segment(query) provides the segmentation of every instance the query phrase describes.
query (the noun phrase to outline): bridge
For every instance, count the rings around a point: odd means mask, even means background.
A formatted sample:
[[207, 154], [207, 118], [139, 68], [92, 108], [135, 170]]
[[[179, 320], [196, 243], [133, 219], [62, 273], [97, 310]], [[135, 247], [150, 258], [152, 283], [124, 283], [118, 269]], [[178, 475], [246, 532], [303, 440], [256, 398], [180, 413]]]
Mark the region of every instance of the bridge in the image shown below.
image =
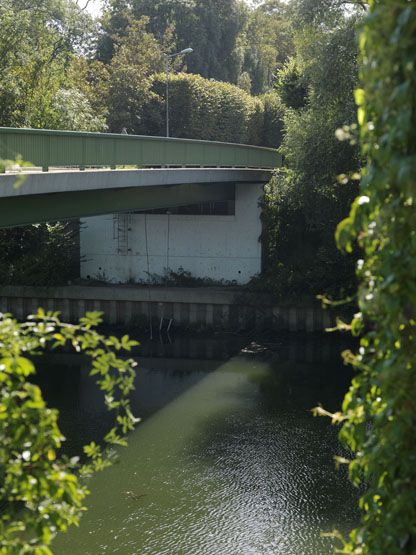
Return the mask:
[[116, 134], [5, 128], [0, 128], [0, 159], [12, 160], [18, 157], [34, 166], [25, 171], [26, 178], [22, 186], [15, 188], [16, 175], [10, 172], [0, 176], [0, 227], [4, 227], [106, 214], [169, 208], [199, 203], [225, 201], [234, 199], [236, 184], [264, 184], [269, 180], [273, 169], [281, 165], [281, 158], [275, 149], [253, 146], [209, 141]]

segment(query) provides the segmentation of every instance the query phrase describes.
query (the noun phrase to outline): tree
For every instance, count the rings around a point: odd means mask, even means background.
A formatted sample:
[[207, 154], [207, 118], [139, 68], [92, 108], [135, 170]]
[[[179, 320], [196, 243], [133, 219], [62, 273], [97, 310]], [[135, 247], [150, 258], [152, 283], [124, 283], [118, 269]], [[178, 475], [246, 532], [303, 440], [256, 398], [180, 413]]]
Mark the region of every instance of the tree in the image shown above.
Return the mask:
[[295, 58], [290, 58], [279, 72], [279, 79], [276, 85], [276, 89], [283, 104], [288, 108], [297, 110], [306, 106], [308, 98], [308, 88], [306, 76], [299, 71]]
[[276, 148], [281, 146], [283, 135], [283, 127], [284, 109], [281, 101], [275, 92], [271, 92], [257, 97], [262, 102], [264, 109], [264, 114], [262, 136], [259, 144], [262, 146]]
[[153, 35], [146, 30], [148, 22], [147, 17], [140, 20], [132, 20], [126, 30], [125, 36], [118, 38], [116, 43], [114, 55], [108, 68], [109, 76], [108, 108], [109, 110], [108, 121], [111, 132], [120, 132], [124, 126], [130, 132], [135, 132], [141, 121], [143, 105], [152, 98], [151, 86], [152, 82], [151, 75], [163, 69], [163, 61], [160, 47]]
[[[70, 525], [77, 524], [84, 510], [84, 500], [88, 492], [84, 478], [108, 466], [114, 458], [111, 446], [126, 445], [125, 436], [137, 421], [131, 413], [128, 397], [133, 388], [135, 362], [116, 356], [115, 351], [129, 351], [136, 343], [125, 336], [120, 340], [114, 337], [103, 337], [93, 329], [101, 321], [98, 313], [88, 313], [76, 326], [59, 322], [58, 313], [45, 313], [41, 308], [37, 314], [21, 325], [8, 314], [0, 316], [0, 474], [1, 478], [0, 497], [3, 507], [0, 516], [0, 555], [18, 555], [25, 553], [36, 555], [52, 555], [49, 545], [58, 532], [65, 532]], [[69, 459], [59, 453], [63, 438], [58, 426], [58, 412], [46, 406], [39, 388], [28, 381], [36, 370], [31, 358], [49, 348], [63, 347], [70, 344], [78, 352], [82, 351], [92, 359], [91, 375], [97, 375], [97, 382], [104, 394], [106, 406], [115, 413], [115, 425], [107, 434], [105, 440], [109, 447], [105, 448], [94, 442], [83, 448], [87, 459], [81, 465], [78, 457]]]
[[278, 92], [285, 107], [282, 151], [286, 166], [278, 171], [266, 194], [264, 210], [265, 225], [264, 229], [266, 282], [277, 295], [316, 295], [324, 290], [336, 292], [343, 288], [349, 290], [354, 289], [354, 259], [338, 252], [333, 236], [338, 221], [345, 216], [357, 190], [355, 183], [344, 179], [337, 183], [337, 175], [357, 172], [361, 162], [357, 146], [347, 141], [340, 143], [335, 136], [336, 129], [356, 122], [353, 92], [357, 79], [356, 17], [346, 17], [343, 10], [338, 9], [336, 22], [332, 10], [329, 18], [317, 26], [310, 24], [296, 30], [294, 40], [296, 48], [296, 57], [279, 72]]
[[92, 21], [85, 13], [81, 13], [73, 0], [41, 0], [35, 3], [28, 0], [0, 0], [0, 125], [43, 127], [53, 117], [55, 97], [61, 89], [65, 89], [66, 69], [70, 59], [76, 51], [88, 51], [89, 44], [92, 48]]
[[79, 89], [73, 87], [71, 88], [62, 88], [57, 91], [51, 103], [49, 116], [43, 120], [43, 124], [46, 128], [53, 129], [96, 132], [101, 131], [105, 131], [107, 127], [104, 116], [95, 115], [91, 105], [88, 99]]
[[0, 270], [0, 285], [41, 285], [45, 286], [60, 285], [66, 285], [70, 281], [79, 277], [79, 226], [77, 222], [57, 222], [50, 224], [40, 224], [9, 229], [0, 229], [0, 256], [2, 263]]
[[98, 60], [80, 55], [76, 55], [72, 59], [67, 71], [67, 82], [74, 88], [81, 93], [83, 97], [88, 103], [91, 110], [90, 114], [100, 122], [105, 121], [103, 129], [105, 129], [108, 116], [109, 106], [109, 92], [110, 78], [108, 66]]
[[268, 0], [249, 11], [247, 24], [242, 41], [244, 45], [244, 56], [243, 71], [247, 72], [250, 77], [252, 84], [251, 93], [258, 94], [268, 92], [272, 89], [277, 71], [281, 68], [293, 51], [292, 32], [287, 5], [279, 0]]
[[107, 0], [105, 4], [105, 8], [101, 18], [101, 32], [98, 38], [96, 56], [99, 61], [108, 64], [114, 55], [115, 43], [118, 38], [125, 36], [127, 27], [131, 21], [131, 10], [130, 3], [125, 0]]
[[140, 20], [143, 16], [149, 18], [148, 30], [153, 34], [165, 53], [192, 47], [194, 51], [186, 60], [186, 66], [189, 71], [205, 77], [240, 85], [245, 91], [260, 94], [271, 90], [276, 71], [286, 60], [293, 49], [288, 6], [279, 0], [268, 0], [254, 7], [241, 0], [131, 0], [111, 0], [108, 4], [103, 20], [104, 33], [99, 40], [98, 58], [108, 64], [114, 54], [114, 47], [116, 39], [125, 36], [130, 19]]
[[[243, 52], [239, 43], [239, 38], [244, 28], [247, 15], [247, 8], [244, 2], [237, 0], [133, 0], [129, 9], [130, 4], [122, 0], [112, 0], [104, 18], [105, 33], [99, 49], [100, 59], [109, 62], [114, 51], [113, 45], [116, 39], [125, 35], [130, 16], [139, 21], [143, 16], [149, 19], [149, 30], [155, 37], [157, 41], [168, 49], [176, 48], [180, 50], [189, 47], [193, 48], [194, 52], [186, 61], [189, 71], [210, 78], [237, 83], [241, 70]], [[170, 44], [166, 44], [166, 35], [171, 35]]]

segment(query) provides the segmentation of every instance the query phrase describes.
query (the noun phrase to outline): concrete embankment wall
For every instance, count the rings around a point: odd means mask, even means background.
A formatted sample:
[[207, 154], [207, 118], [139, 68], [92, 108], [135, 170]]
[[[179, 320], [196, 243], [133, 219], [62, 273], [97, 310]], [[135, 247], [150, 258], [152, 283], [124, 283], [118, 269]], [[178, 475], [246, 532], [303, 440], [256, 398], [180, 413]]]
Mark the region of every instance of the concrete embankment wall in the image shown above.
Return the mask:
[[28, 286], [9, 286], [0, 288], [0, 312], [10, 312], [20, 320], [36, 312], [39, 307], [49, 310], [61, 312], [61, 316], [64, 321], [75, 321], [87, 311], [100, 311], [104, 313], [104, 320], [106, 324], [131, 326], [147, 324], [150, 315], [153, 321], [159, 322], [161, 318], [172, 319], [177, 326], [197, 328], [211, 328], [236, 331], [273, 328], [278, 330], [316, 332], [334, 325], [335, 319], [333, 314], [317, 305], [292, 306], [275, 306], [270, 296], [263, 294], [245, 292], [240, 289], [206, 287], [202, 288], [157, 287], [95, 286], [35, 287]]

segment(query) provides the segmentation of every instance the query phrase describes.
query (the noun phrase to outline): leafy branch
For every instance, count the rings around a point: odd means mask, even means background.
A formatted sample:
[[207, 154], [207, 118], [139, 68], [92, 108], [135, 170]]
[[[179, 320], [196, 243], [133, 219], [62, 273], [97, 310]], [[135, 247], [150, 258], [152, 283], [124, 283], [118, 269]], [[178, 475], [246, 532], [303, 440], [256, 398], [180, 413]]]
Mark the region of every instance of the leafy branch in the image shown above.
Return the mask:
[[[416, 551], [416, 447], [415, 437], [416, 421], [416, 315], [416, 191], [415, 187], [416, 165], [416, 72], [416, 3], [399, 0], [371, 0], [369, 13], [363, 24], [360, 35], [362, 88], [356, 91], [362, 155], [368, 160], [360, 185], [360, 194], [352, 206], [350, 214], [337, 228], [337, 242], [342, 249], [351, 252], [355, 243], [362, 249], [363, 257], [357, 264], [359, 310], [350, 324], [352, 334], [361, 339], [358, 353], [345, 352], [344, 360], [356, 369], [357, 373], [343, 402], [342, 413], [336, 420], [343, 423], [340, 434], [341, 439], [356, 456], [348, 463], [351, 480], [356, 485], [365, 484], [366, 488], [360, 500], [361, 523], [345, 540], [337, 535], [344, 547], [338, 553], [353, 553], [357, 555], [414, 555]], [[319, 408], [316, 413], [334, 417]]]
[[[134, 388], [135, 369], [136, 363], [130, 358], [121, 358], [120, 353], [131, 351], [138, 343], [125, 336], [120, 339], [113, 336], [107, 337], [98, 333], [95, 328], [101, 321], [101, 313], [89, 312], [75, 325], [60, 322], [58, 312], [46, 312], [40, 309], [36, 315], [28, 317], [28, 321], [20, 324], [9, 314], [0, 315], [0, 501], [6, 506], [0, 517], [0, 555], [15, 555], [23, 553], [42, 555], [51, 555], [50, 544], [57, 533], [66, 531], [70, 525], [77, 525], [84, 510], [84, 500], [88, 493], [85, 480], [88, 476], [109, 466], [115, 457], [114, 446], [126, 446], [126, 436], [139, 420], [132, 415], [129, 397]], [[69, 345], [77, 352], [82, 352], [91, 358], [92, 366], [90, 375], [96, 376], [97, 384], [103, 392], [106, 406], [114, 415], [114, 425], [105, 437], [105, 446], [93, 442], [83, 448], [88, 461], [81, 464], [78, 457], [69, 458], [58, 454], [64, 440], [58, 425], [58, 411], [46, 406], [40, 388], [28, 381], [35, 372], [35, 367], [31, 359], [48, 349], [62, 348]]]

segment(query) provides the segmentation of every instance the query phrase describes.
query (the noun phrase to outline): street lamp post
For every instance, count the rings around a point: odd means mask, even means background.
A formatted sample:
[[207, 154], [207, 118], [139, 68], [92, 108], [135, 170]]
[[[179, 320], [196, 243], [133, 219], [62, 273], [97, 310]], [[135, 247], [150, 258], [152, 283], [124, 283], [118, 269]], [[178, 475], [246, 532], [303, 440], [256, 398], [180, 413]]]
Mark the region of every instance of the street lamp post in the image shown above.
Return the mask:
[[169, 114], [169, 92], [170, 70], [170, 59], [179, 56], [188, 54], [193, 52], [193, 48], [187, 48], [183, 50], [174, 54], [166, 55], [166, 137], [170, 137]]

